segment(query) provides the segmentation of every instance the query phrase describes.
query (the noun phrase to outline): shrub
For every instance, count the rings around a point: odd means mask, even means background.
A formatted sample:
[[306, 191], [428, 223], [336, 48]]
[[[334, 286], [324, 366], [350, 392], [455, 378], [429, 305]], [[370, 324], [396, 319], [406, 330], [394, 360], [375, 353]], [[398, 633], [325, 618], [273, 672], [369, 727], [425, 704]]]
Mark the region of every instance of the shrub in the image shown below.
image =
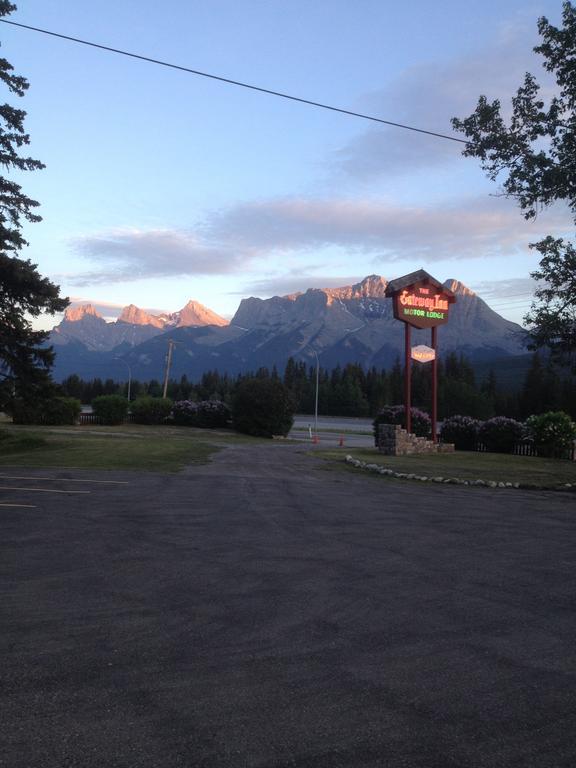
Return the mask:
[[232, 411], [233, 425], [236, 430], [243, 433], [257, 436], [270, 437], [277, 435], [286, 436], [292, 427], [295, 408], [295, 404], [291, 393], [285, 385], [277, 379], [269, 378], [246, 378], [239, 383], [234, 394]]
[[61, 397], [55, 397], [49, 399], [31, 402], [22, 400], [15, 400], [11, 403], [10, 410], [13, 422], [17, 424], [52, 425], [75, 425], [81, 411], [81, 402], [75, 398]]
[[474, 450], [478, 439], [478, 434], [481, 422], [468, 416], [456, 415], [444, 420], [441, 430], [441, 437], [443, 442], [454, 444], [457, 450]]
[[[373, 422], [373, 428], [376, 447], [378, 444], [378, 428], [380, 424], [398, 424], [405, 428], [406, 424], [405, 417], [405, 407], [402, 405], [386, 406], [379, 411]], [[412, 406], [411, 410], [412, 432], [418, 436], [427, 437], [431, 431], [431, 420], [427, 413]]]
[[227, 426], [231, 418], [230, 410], [226, 404], [218, 400], [212, 400], [196, 402], [188, 400], [174, 402], [171, 415], [174, 424], [202, 428], [222, 428]]
[[573, 442], [576, 437], [576, 425], [571, 420], [569, 415], [561, 411], [555, 412], [551, 411], [540, 415], [533, 415], [527, 419], [526, 424], [529, 438], [533, 441], [539, 455], [549, 457], [561, 455], [571, 448]]
[[169, 399], [157, 398], [148, 396], [144, 396], [136, 399], [132, 404], [131, 409], [135, 422], [141, 424], [162, 424], [166, 422], [172, 410], [172, 401]]
[[102, 395], [92, 399], [92, 405], [93, 411], [97, 418], [99, 423], [105, 425], [115, 425], [122, 424], [126, 418], [128, 410], [128, 401], [120, 395]]
[[491, 452], [510, 453], [513, 449], [514, 445], [522, 439], [524, 435], [524, 429], [522, 424], [516, 420], [505, 417], [495, 417], [484, 422], [480, 426], [478, 436], [480, 441], [484, 444], [487, 450]]

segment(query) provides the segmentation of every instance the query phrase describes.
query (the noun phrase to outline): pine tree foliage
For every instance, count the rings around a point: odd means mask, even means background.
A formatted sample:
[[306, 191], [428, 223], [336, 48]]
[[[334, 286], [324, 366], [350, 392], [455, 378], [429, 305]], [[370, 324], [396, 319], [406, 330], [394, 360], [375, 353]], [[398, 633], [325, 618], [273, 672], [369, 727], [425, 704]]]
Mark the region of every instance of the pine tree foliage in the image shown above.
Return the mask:
[[[522, 85], [512, 99], [511, 117], [508, 122], [503, 118], [500, 100], [489, 101], [484, 95], [480, 97], [475, 112], [465, 119], [452, 118], [452, 126], [471, 140], [462, 154], [477, 158], [490, 179], [503, 178], [503, 194], [516, 200], [526, 219], [534, 219], [539, 209], [560, 201], [567, 204], [576, 220], [576, 9], [571, 2], [563, 2], [562, 27], [555, 27], [544, 16], [538, 20], [538, 28], [542, 43], [533, 50], [542, 56], [544, 69], [553, 75], [556, 82], [555, 94], [547, 102], [542, 98], [540, 85], [531, 73], [526, 74]], [[536, 292], [536, 301], [525, 319], [531, 332], [534, 347], [547, 346], [562, 358], [574, 352], [576, 340], [576, 259], [573, 245], [550, 236], [531, 246], [541, 254], [540, 268], [531, 275], [542, 283]]]
[[[550, 410], [563, 410], [576, 419], [576, 377], [553, 365], [550, 357], [536, 352], [524, 379], [518, 378], [515, 389], [500, 387], [495, 371], [490, 371], [484, 381], [477, 385], [471, 363], [462, 355], [450, 353], [438, 365], [439, 391], [439, 418], [444, 419], [456, 414], [481, 419], [497, 415], [521, 419]], [[389, 372], [373, 367], [366, 371], [355, 365], [345, 366], [338, 375], [321, 367], [319, 373], [319, 415], [365, 417], [367, 402], [370, 416], [376, 415], [384, 406], [402, 404], [401, 369], [398, 361]], [[183, 375], [179, 381], [169, 380], [168, 395], [173, 401], [184, 400], [200, 401], [215, 400], [231, 403], [238, 385], [256, 374], [232, 376], [213, 370], [205, 373], [199, 382], [193, 382]], [[316, 368], [290, 357], [285, 368], [283, 382], [295, 404], [297, 414], [314, 414]], [[88, 404], [96, 397], [105, 394], [120, 394], [126, 399], [126, 384], [98, 378], [86, 381], [73, 374], [61, 383], [62, 393]], [[429, 365], [416, 364], [413, 368], [413, 404], [422, 410], [429, 410], [431, 397], [431, 374]], [[132, 378], [131, 391], [134, 397], [142, 395], [162, 397], [162, 385], [157, 381], [141, 382]], [[255, 378], [275, 381], [270, 372]], [[351, 388], [341, 386], [344, 380], [354, 384]]]
[[[31, 320], [44, 312], [51, 314], [64, 310], [69, 301], [59, 298], [59, 288], [38, 273], [35, 265], [17, 255], [27, 244], [22, 234], [24, 222], [37, 222], [41, 220], [35, 210], [40, 204], [24, 194], [20, 185], [5, 175], [0, 175], [0, 409], [4, 408], [15, 397], [23, 399], [37, 397], [48, 390], [50, 383], [50, 369], [54, 357], [52, 349], [42, 346], [49, 334], [33, 330]], [[44, 167], [41, 162], [25, 155], [20, 151], [29, 144], [30, 139], [24, 128], [25, 112], [7, 103], [0, 105], [0, 162], [5, 174], [38, 170]], [[14, 74], [12, 65], [5, 58], [0, 58], [0, 79], [12, 96], [23, 97], [28, 87], [27, 79]], [[17, 8], [12, 3], [0, 0], [0, 17], [7, 15]]]

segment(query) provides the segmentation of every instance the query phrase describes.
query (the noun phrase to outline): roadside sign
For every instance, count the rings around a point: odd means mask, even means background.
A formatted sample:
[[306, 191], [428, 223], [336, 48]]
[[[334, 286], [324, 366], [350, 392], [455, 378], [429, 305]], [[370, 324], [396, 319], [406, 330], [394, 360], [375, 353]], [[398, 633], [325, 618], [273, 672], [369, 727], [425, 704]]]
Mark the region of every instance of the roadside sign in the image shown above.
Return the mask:
[[432, 361], [436, 358], [436, 351], [432, 348], [425, 345], [419, 345], [411, 348], [411, 358], [419, 362], [424, 363]]
[[[422, 269], [421, 269], [389, 282], [386, 289], [386, 297], [392, 298], [394, 317], [404, 323], [405, 376], [404, 386], [405, 423], [407, 431], [411, 433], [411, 373], [412, 359], [422, 363], [431, 362], [432, 394], [431, 425], [432, 441], [436, 442], [437, 402], [437, 336], [438, 326], [445, 324], [449, 319], [450, 305], [457, 301], [455, 293]], [[431, 329], [431, 347], [421, 345], [411, 348], [411, 327], [419, 329]]]

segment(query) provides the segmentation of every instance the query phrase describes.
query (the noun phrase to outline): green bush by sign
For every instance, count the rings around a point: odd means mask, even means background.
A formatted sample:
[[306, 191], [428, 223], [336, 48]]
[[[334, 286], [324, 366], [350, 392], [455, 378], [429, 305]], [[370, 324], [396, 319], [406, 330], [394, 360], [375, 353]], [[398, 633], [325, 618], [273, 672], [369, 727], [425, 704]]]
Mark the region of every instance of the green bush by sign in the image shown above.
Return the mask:
[[572, 422], [569, 415], [561, 411], [551, 412], [529, 417], [526, 422], [529, 438], [532, 439], [539, 455], [546, 457], [552, 457], [561, 454], [571, 447], [572, 443], [576, 438], [576, 424]]
[[123, 397], [119, 395], [103, 395], [93, 398], [92, 403], [93, 411], [97, 418], [99, 423], [105, 425], [118, 425], [123, 423], [126, 418], [128, 410], [128, 401]]
[[141, 424], [164, 424], [171, 413], [173, 404], [171, 399], [165, 398], [158, 398], [147, 396], [136, 399], [131, 406], [131, 410], [135, 422]]
[[242, 380], [238, 386], [233, 399], [232, 414], [234, 428], [238, 431], [247, 434], [264, 437], [287, 436], [293, 424], [295, 406], [293, 398], [287, 387], [279, 379], [254, 377]]

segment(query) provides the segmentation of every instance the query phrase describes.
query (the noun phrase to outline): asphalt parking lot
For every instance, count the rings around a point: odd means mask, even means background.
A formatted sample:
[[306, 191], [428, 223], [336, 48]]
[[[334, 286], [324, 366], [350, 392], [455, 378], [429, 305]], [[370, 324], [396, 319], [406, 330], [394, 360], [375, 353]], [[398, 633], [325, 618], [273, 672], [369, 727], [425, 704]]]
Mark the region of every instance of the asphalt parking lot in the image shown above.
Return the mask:
[[1, 655], [0, 706], [2, 713], [0, 764], [14, 768], [198, 766], [202, 767], [395, 768], [572, 768], [576, 763], [576, 505], [572, 494], [422, 485], [326, 469], [296, 445], [275, 445], [224, 450], [212, 463], [176, 475], [3, 469], [0, 473], [0, 587]]

